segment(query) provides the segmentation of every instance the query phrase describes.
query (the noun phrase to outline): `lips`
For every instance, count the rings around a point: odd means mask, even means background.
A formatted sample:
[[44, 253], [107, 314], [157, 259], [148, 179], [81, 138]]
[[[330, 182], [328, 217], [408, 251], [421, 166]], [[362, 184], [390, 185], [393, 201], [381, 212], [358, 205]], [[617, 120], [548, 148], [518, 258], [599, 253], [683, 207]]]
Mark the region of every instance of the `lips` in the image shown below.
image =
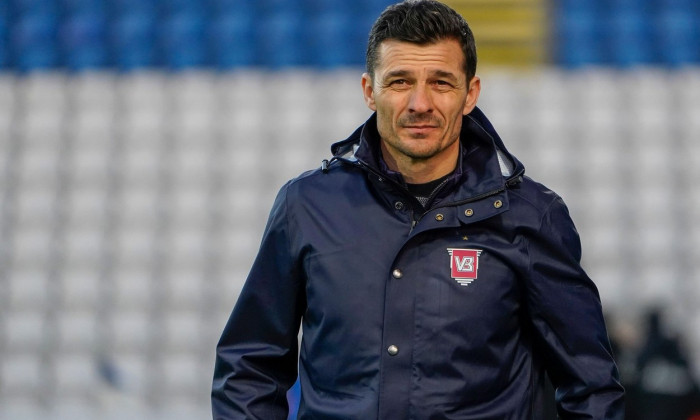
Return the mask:
[[431, 125], [412, 125], [408, 126], [404, 126], [404, 129], [417, 134], [418, 133], [426, 133], [433, 130], [437, 129], [437, 126]]

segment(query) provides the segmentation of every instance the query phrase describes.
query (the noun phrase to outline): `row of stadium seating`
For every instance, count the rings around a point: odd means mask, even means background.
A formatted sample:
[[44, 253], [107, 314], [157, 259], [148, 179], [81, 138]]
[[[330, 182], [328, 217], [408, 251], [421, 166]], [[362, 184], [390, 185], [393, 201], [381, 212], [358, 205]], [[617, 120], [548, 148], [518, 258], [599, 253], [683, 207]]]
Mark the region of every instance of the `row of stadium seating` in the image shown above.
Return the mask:
[[696, 42], [700, 35], [700, 3], [692, 0], [595, 0], [589, 1], [561, 0], [553, 2], [553, 38], [555, 61], [565, 66], [574, 67], [585, 65], [613, 65], [623, 67], [642, 65], [663, 65], [672, 67], [700, 63], [700, 45]]
[[[142, 67], [176, 69], [204, 67], [226, 70], [243, 67], [287, 68], [292, 67], [330, 68], [362, 65], [367, 34], [373, 20], [392, 0], [341, 1], [337, 0], [255, 1], [249, 0], [7, 0], [0, 3], [0, 68], [22, 71], [57, 68], [77, 71], [98, 68], [115, 68], [127, 71]], [[644, 64], [677, 66], [700, 62], [700, 6], [694, 0], [590, 0], [558, 0], [550, 3], [549, 24], [549, 60], [566, 67], [578, 67], [591, 64], [625, 66]], [[469, 8], [483, 6], [483, 2], [471, 0], [450, 0], [470, 21]]]
[[363, 50], [372, 21], [390, 1], [383, 0], [361, 2], [331, 1], [209, 1], [107, 1], [85, 0], [79, 1], [11, 0], [0, 5], [0, 66], [22, 71], [61, 67], [73, 70], [114, 67], [124, 70], [146, 67], [178, 69], [203, 66], [223, 69], [257, 66], [274, 68], [296, 66], [334, 67], [361, 64], [364, 58]]

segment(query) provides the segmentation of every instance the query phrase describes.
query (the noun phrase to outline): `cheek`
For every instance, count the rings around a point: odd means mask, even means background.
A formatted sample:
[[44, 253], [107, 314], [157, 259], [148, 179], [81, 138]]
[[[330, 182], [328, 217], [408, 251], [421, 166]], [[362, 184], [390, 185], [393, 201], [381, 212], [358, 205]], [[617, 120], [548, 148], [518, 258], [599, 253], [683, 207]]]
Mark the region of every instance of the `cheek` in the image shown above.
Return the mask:
[[462, 104], [456, 104], [454, 108], [454, 114], [453, 119], [460, 122], [464, 116], [468, 114], [466, 107]]
[[382, 111], [377, 113], [377, 126], [380, 136], [384, 137], [388, 136], [391, 132], [395, 131], [393, 121], [390, 114], [385, 110], [383, 108]]
[[377, 101], [376, 106], [379, 120], [381, 120], [386, 124], [391, 124], [394, 119], [395, 121], [398, 114], [398, 108], [395, 103], [391, 103], [385, 100], [386, 101]]
[[454, 114], [450, 116], [447, 122], [447, 130], [451, 133], [457, 133], [461, 130], [463, 115], [458, 109]]

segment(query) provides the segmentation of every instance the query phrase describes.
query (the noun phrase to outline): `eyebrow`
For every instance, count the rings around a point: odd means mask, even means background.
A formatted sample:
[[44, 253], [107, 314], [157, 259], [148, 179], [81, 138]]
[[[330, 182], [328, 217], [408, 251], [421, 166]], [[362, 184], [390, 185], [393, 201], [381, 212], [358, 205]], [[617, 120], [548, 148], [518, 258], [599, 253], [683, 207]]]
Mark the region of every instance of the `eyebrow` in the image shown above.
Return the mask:
[[[385, 74], [384, 79], [390, 79], [398, 77], [408, 77], [412, 74], [409, 70], [399, 69], [395, 70], [389, 72]], [[453, 73], [448, 71], [442, 70], [436, 70], [431, 72], [431, 77], [447, 78], [456, 81], [460, 79]]]
[[389, 72], [384, 75], [384, 80], [399, 77], [406, 77], [410, 75], [411, 74], [408, 70], [404, 70], [398, 69], [400, 70], [394, 70]]
[[448, 71], [441, 70], [437, 70], [433, 72], [432, 71], [432, 76], [437, 77], [443, 78], [447, 78], [456, 81], [460, 79], [453, 73]]

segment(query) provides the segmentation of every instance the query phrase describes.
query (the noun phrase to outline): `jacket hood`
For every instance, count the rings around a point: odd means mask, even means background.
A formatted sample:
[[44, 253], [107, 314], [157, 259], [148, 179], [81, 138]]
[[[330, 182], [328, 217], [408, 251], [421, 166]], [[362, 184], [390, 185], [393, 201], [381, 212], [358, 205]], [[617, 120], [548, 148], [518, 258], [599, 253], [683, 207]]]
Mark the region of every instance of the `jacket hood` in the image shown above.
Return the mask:
[[[462, 128], [460, 134], [461, 152], [456, 169], [447, 182], [453, 185], [459, 185], [463, 189], [459, 195], [464, 198], [476, 196], [505, 188], [505, 184], [522, 178], [525, 166], [508, 152], [503, 142], [493, 126], [481, 110], [476, 106], [471, 113], [463, 117]], [[391, 171], [381, 158], [380, 139], [377, 129], [377, 116], [375, 112], [364, 124], [359, 127], [346, 139], [332, 145], [333, 160], [338, 160], [366, 167], [369, 170], [403, 185], [404, 181], [401, 174]]]

